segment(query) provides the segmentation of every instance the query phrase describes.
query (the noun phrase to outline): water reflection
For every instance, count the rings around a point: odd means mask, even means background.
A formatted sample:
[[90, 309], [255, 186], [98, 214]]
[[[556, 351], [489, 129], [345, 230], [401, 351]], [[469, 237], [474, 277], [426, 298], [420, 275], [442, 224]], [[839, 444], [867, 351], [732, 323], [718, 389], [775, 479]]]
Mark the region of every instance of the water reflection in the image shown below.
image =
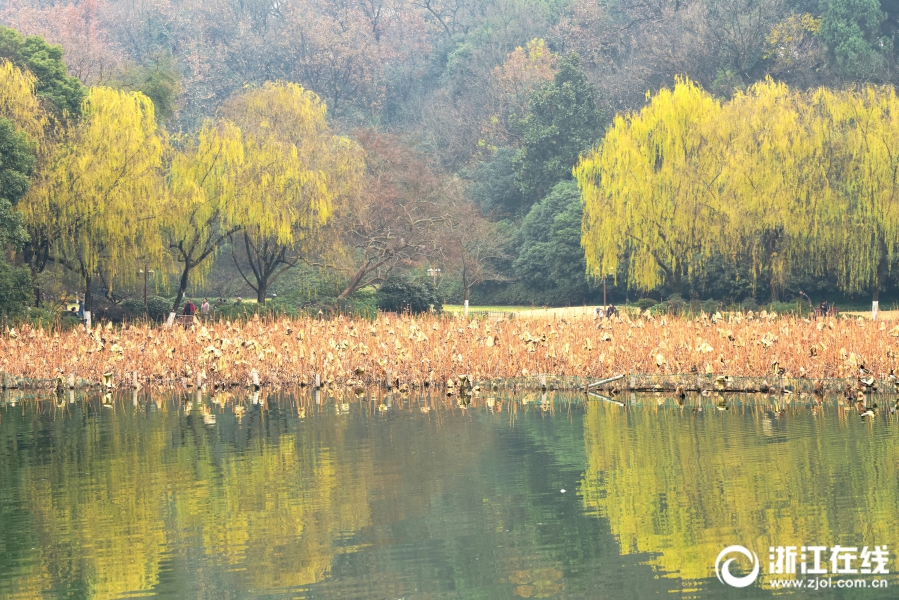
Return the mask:
[[[75, 394], [41, 400], [9, 392], [0, 402], [0, 597], [73, 596], [102, 598], [152, 594], [175, 597], [592, 597], [643, 598], [654, 595], [719, 598], [729, 593], [714, 577], [713, 560], [724, 546], [737, 543], [757, 548], [766, 567], [768, 546], [815, 543], [850, 545], [893, 544], [891, 533], [898, 497], [896, 424], [888, 410], [863, 418], [854, 407], [799, 398], [782, 405], [762, 397], [685, 399], [651, 395], [586, 401], [582, 395], [531, 394], [511, 397], [496, 393], [467, 399], [347, 390], [290, 394], [239, 393], [104, 397]], [[771, 595], [757, 586], [734, 597]]]

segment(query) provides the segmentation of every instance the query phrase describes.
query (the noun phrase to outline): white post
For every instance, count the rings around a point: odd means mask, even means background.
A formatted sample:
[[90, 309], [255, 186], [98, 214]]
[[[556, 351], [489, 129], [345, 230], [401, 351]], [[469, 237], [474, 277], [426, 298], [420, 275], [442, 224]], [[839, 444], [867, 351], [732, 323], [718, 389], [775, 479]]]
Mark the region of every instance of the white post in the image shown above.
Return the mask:
[[878, 315], [879, 309], [879, 301], [872, 301], [872, 321], [876, 321]]
[[467, 319], [469, 312], [469, 302], [466, 298], [466, 300], [464, 300], [464, 315]]

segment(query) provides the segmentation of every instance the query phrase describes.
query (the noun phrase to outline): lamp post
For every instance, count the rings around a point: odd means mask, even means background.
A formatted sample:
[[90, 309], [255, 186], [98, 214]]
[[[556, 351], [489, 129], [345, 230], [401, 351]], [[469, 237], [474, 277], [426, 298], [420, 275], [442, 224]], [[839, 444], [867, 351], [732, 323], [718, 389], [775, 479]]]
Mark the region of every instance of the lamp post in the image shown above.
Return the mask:
[[610, 276], [614, 276], [614, 274], [609, 274], [605, 276], [604, 275], [603, 284], [603, 306], [605, 310], [607, 307], [606, 296], [607, 298], [606, 290], [606, 286], [607, 278]]

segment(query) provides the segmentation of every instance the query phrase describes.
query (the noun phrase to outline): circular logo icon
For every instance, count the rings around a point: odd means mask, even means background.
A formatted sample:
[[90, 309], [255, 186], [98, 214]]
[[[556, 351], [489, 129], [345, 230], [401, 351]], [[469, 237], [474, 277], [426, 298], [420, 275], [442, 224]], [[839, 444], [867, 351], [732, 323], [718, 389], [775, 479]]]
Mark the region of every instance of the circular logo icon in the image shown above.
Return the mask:
[[[721, 583], [737, 588], [743, 588], [748, 586], [755, 582], [759, 574], [760, 568], [759, 559], [755, 553], [740, 545], [733, 545], [727, 547], [720, 552], [715, 563], [715, 571], [718, 578]], [[733, 553], [738, 553], [748, 558], [753, 567], [752, 571], [747, 575], [740, 577], [735, 576], [730, 573], [730, 565], [736, 558], [728, 558], [724, 560], [728, 555]]]

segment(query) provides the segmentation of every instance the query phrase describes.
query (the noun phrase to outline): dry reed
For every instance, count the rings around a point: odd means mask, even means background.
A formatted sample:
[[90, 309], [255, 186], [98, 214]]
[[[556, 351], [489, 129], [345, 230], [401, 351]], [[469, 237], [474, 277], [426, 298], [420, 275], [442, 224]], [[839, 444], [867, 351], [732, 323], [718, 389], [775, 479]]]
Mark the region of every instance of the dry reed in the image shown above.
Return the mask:
[[444, 385], [447, 380], [467, 373], [473, 381], [549, 374], [590, 378], [619, 373], [672, 374], [693, 372], [740, 377], [768, 377], [774, 368], [783, 370], [785, 377], [830, 378], [856, 377], [861, 364], [880, 378], [896, 367], [899, 339], [899, 326], [860, 319], [811, 320], [752, 313], [690, 319], [646, 316], [637, 318], [533, 320], [466, 320], [462, 318], [380, 316], [374, 321], [348, 318], [256, 319], [245, 322], [197, 323], [190, 329], [139, 324], [98, 326], [91, 331], [50, 332], [25, 326], [0, 334], [0, 369], [4, 381], [63, 382], [81, 381], [111, 388], [149, 385], [226, 387], [236, 385], [311, 385], [315, 383], [352, 386], [376, 383], [404, 386]]

